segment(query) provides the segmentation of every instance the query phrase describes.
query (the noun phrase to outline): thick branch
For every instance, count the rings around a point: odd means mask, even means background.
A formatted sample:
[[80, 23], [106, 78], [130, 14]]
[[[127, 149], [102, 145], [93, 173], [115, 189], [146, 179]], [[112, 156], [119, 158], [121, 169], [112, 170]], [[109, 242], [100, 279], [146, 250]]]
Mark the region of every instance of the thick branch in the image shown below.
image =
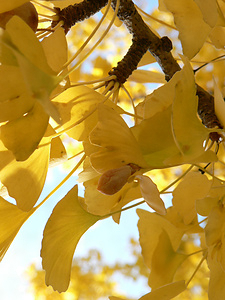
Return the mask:
[[97, 12], [103, 7], [107, 5], [108, 0], [85, 0], [81, 2], [73, 5], [70, 5], [61, 10], [61, 9], [56, 7], [55, 9], [58, 17], [58, 21], [54, 21], [52, 24], [52, 27], [55, 27], [59, 21], [63, 21], [63, 29], [64, 27], [66, 33], [68, 32], [70, 28], [78, 22], [83, 21], [83, 20], [88, 18]]

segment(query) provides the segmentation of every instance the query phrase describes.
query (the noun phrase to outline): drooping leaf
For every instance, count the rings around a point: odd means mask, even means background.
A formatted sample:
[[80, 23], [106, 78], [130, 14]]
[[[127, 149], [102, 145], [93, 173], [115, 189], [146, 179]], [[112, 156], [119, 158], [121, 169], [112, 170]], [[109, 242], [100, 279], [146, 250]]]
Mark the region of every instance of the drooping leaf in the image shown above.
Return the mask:
[[89, 213], [82, 208], [77, 194], [78, 190], [77, 185], [68, 192], [68, 194], [56, 205], [46, 225], [43, 236], [41, 255], [43, 268], [46, 272], [46, 284], [51, 286], [56, 290], [60, 292], [66, 291], [69, 285], [72, 261], [76, 246], [82, 235], [93, 225], [100, 219], [100, 217]]
[[99, 116], [99, 121], [96, 126], [90, 134], [90, 139], [91, 143], [100, 147], [100, 150], [90, 155], [91, 164], [98, 172], [103, 173], [111, 169], [119, 168], [120, 167], [131, 163], [143, 168], [147, 168], [148, 166], [144, 159], [138, 144], [135, 138], [126, 123], [114, 109], [109, 107], [105, 105], [101, 105], [98, 110]]
[[21, 211], [18, 207], [10, 203], [1, 197], [0, 198], [0, 261], [2, 260], [4, 256], [11, 244], [21, 227], [24, 223], [30, 216], [33, 212], [33, 210], [32, 210], [28, 212]]
[[158, 213], [162, 215], [165, 215], [166, 213], [166, 209], [163, 201], [160, 197], [160, 194], [156, 184], [147, 176], [142, 175], [138, 175], [134, 177], [139, 181], [142, 196], [148, 205]]
[[173, 281], [173, 278], [177, 270], [185, 259], [187, 258], [187, 255], [174, 251], [169, 237], [167, 233], [163, 230], [159, 236], [159, 240], [152, 257], [152, 262], [151, 271], [148, 282], [151, 288], [154, 289], [158, 288]]
[[195, 203], [195, 200], [205, 198], [208, 193], [211, 187], [212, 183], [207, 177], [207, 176], [198, 172], [189, 172], [173, 191], [173, 205], [183, 219], [185, 225], [190, 224], [197, 215]]
[[185, 64], [181, 72], [182, 75], [176, 86], [175, 95], [172, 111], [172, 126], [175, 140], [182, 154], [187, 157], [193, 159], [201, 155], [205, 152], [203, 145], [208, 136], [210, 131], [205, 127], [197, 116], [198, 98], [196, 95], [196, 86], [193, 71], [190, 64], [186, 58], [183, 59]]
[[173, 15], [175, 24], [179, 32], [179, 38], [181, 41], [184, 55], [190, 59], [194, 57], [198, 52], [201, 48], [205, 41], [211, 29], [211, 27], [204, 21], [202, 13], [200, 9], [197, 4], [193, 1], [187, 0], [182, 0], [178, 1], [174, 0], [163, 0], [166, 7]]
[[137, 213], [139, 217], [138, 226], [140, 238], [140, 244], [142, 248], [142, 254], [145, 262], [147, 266], [151, 269], [153, 261], [153, 255], [157, 246], [159, 242], [159, 238], [163, 230], [167, 233], [174, 251], [177, 251], [182, 237], [184, 233], [184, 229], [177, 228], [171, 223], [163, 217], [155, 213], [151, 213], [145, 210], [137, 209]]
[[156, 83], [166, 83], [165, 76], [164, 74], [157, 72], [145, 70], [135, 70], [131, 73], [133, 74], [129, 76], [128, 81], [133, 81], [141, 83], [149, 83], [147, 82]]
[[49, 99], [50, 94], [56, 87], [62, 79], [61, 77], [57, 76], [55, 72], [49, 66], [43, 49], [41, 44], [32, 30], [24, 21], [17, 16], [13, 16], [7, 24], [5, 32], [1, 36], [0, 40], [1, 44], [9, 49], [16, 59], [21, 71], [28, 90], [42, 105], [48, 114], [52, 116], [56, 121], [56, 122], [60, 123], [60, 117], [56, 109]]
[[13, 152], [13, 153], [17, 161], [23, 161], [27, 159], [34, 151], [37, 147], [45, 132], [47, 128], [49, 118], [40, 104], [36, 102], [31, 110], [24, 116], [22, 116], [3, 125], [1, 127], [0, 137], [4, 144], [6, 148]]
[[213, 28], [216, 24], [218, 19], [218, 14], [217, 1], [215, 0], [195, 0], [193, 1], [197, 4], [201, 11], [203, 16], [204, 21]]
[[166, 285], [159, 288], [145, 295], [138, 300], [169, 300], [175, 297], [180, 294], [187, 288], [184, 280], [180, 280], [182, 281], [177, 281]]
[[[48, 169], [50, 150], [50, 144], [47, 144], [46, 146], [36, 150], [27, 160], [20, 162], [16, 161], [15, 159], [7, 162], [6, 160], [6, 165], [0, 172], [0, 178], [3, 185], [7, 188], [9, 195], [15, 199], [17, 203], [18, 208], [22, 210], [27, 211], [31, 210], [37, 201], [42, 191], [45, 181]], [[7, 159], [7, 152], [2, 151], [2, 159]]]

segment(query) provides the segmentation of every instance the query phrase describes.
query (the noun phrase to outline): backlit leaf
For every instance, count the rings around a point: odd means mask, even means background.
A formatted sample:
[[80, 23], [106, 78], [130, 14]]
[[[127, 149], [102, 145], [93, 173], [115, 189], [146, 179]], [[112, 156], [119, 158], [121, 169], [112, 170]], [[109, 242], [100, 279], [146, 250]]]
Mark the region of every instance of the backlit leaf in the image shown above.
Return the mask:
[[179, 213], [182, 218], [183, 218], [184, 224], [190, 224], [196, 216], [197, 212], [196, 211], [195, 201], [202, 198], [206, 197], [211, 187], [212, 181], [208, 180], [207, 176], [202, 174], [199, 172], [189, 172], [173, 191], [173, 204], [176, 209]]
[[82, 208], [79, 202], [77, 193], [78, 191], [77, 185], [69, 191], [69, 192], [55, 207], [46, 225], [43, 236], [41, 255], [42, 257], [42, 263], [43, 267], [46, 272], [46, 284], [51, 286], [56, 290], [60, 292], [66, 291], [69, 285], [72, 261], [76, 246], [82, 235], [93, 225], [100, 219], [100, 217], [89, 213]]
[[138, 175], [134, 177], [137, 179], [138, 179], [140, 186], [142, 196], [148, 205], [158, 213], [164, 215], [166, 214], [166, 209], [163, 201], [160, 197], [160, 194], [156, 184], [147, 176], [142, 175]]
[[157, 289], [156, 289], [148, 294], [145, 295], [138, 300], [169, 300], [175, 297], [183, 292], [186, 288], [185, 281], [183, 280], [179, 281], [177, 281], [161, 287]]
[[177, 270], [182, 263], [187, 257], [187, 255], [174, 251], [171, 242], [167, 233], [163, 230], [159, 237], [159, 240], [152, 257], [152, 262], [151, 271], [148, 282], [151, 288], [154, 289], [158, 288], [173, 281], [173, 278]]
[[151, 213], [145, 210], [137, 209], [137, 213], [139, 217], [138, 226], [140, 238], [140, 244], [142, 248], [142, 254], [145, 262], [147, 266], [151, 269], [153, 261], [152, 261], [155, 250], [159, 242], [160, 236], [163, 230], [167, 233], [174, 251], [177, 251], [182, 237], [185, 232], [181, 229], [177, 228], [171, 223], [163, 217], [155, 213]]
[[96, 126], [90, 134], [90, 139], [91, 143], [95, 145], [100, 146], [100, 150], [98, 152], [91, 154], [90, 158], [92, 166], [99, 172], [103, 173], [111, 169], [119, 168], [120, 167], [131, 163], [144, 168], [148, 166], [145, 161], [143, 157], [140, 149], [137, 142], [129, 128], [125, 122], [115, 110], [105, 105], [101, 105], [98, 110], [99, 114], [99, 121]]
[[33, 212], [33, 211], [28, 212], [24, 212], [22, 211], [16, 206], [10, 203], [1, 197], [0, 198], [0, 261], [2, 260], [6, 252], [17, 234], [21, 227]]
[[196, 87], [193, 70], [192, 69], [189, 62], [184, 58], [185, 65], [181, 71], [182, 75], [176, 86], [175, 97], [173, 104], [173, 109], [172, 124], [174, 136], [176, 142], [182, 154], [192, 159], [196, 158], [204, 153], [204, 149], [203, 145], [209, 134], [209, 130], [205, 127], [197, 116], [198, 98], [196, 95]]
[[184, 55], [190, 59], [194, 57], [198, 52], [201, 48], [207, 37], [211, 29], [209, 25], [204, 21], [202, 13], [199, 7], [194, 1], [190, 0], [163, 0], [166, 7], [173, 15], [175, 24], [179, 32], [179, 38], [181, 41]]
[[49, 116], [45, 112], [40, 104], [36, 102], [33, 108], [26, 115], [14, 120], [7, 123], [1, 126], [0, 137], [4, 144], [6, 148], [13, 152], [17, 161], [23, 161], [27, 159], [33, 152], [37, 147], [45, 132], [47, 128]]

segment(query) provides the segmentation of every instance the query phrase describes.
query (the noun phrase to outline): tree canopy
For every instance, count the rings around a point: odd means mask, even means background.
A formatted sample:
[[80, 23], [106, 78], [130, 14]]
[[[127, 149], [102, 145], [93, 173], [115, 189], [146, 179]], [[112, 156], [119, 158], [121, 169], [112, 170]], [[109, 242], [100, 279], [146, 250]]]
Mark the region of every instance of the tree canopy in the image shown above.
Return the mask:
[[[0, 259], [2, 259], [22, 226], [73, 174], [79, 172], [79, 179], [63, 198], [59, 199], [46, 224], [43, 234], [41, 254], [46, 286], [50, 285], [57, 293], [66, 292], [71, 282], [76, 296], [76, 284], [90, 274], [86, 282], [95, 281], [102, 289], [102, 294], [112, 300], [122, 300], [118, 295], [107, 294], [114, 291], [109, 280], [112, 270], [99, 267], [99, 277], [90, 269], [88, 274], [82, 273], [78, 281], [71, 280], [71, 275], [79, 271], [79, 263], [73, 263], [73, 256], [80, 239], [90, 227], [106, 218], [112, 218], [119, 225], [122, 212], [147, 202], [148, 210], [137, 208], [139, 237], [143, 260], [149, 271], [149, 293], [142, 296], [139, 300], [159, 300], [192, 298], [218, 300], [225, 297], [225, 240], [224, 137], [225, 115], [224, 91], [225, 0], [158, 0], [158, 7], [152, 11], [148, 1], [116, 0], [49, 0], [9, 0], [0, 2], [0, 81], [1, 85], [0, 106]], [[48, 170], [61, 163], [69, 171], [66, 177], [43, 201], [38, 200], [44, 187]]]

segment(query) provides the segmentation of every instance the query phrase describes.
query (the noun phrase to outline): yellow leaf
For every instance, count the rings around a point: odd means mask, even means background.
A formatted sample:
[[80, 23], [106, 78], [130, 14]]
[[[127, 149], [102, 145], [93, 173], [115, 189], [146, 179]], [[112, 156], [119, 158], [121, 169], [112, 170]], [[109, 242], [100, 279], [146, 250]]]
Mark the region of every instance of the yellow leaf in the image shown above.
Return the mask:
[[163, 0], [166, 7], [173, 15], [175, 24], [179, 32], [179, 38], [181, 41], [184, 55], [190, 59], [194, 57], [198, 53], [205, 41], [211, 29], [211, 27], [203, 20], [203, 16], [201, 11], [196, 3], [192, 0]]
[[161, 287], [145, 295], [138, 300], [169, 300], [175, 297], [181, 293], [186, 289], [185, 281], [181, 280]]
[[195, 0], [193, 1], [197, 4], [201, 11], [203, 16], [204, 21], [213, 28], [216, 24], [218, 19], [218, 14], [217, 1], [215, 0]]
[[12, 0], [8, 1], [1, 1], [0, 6], [0, 13], [1, 13], [12, 10], [13, 9], [27, 2], [29, 2], [29, 0]]
[[140, 238], [140, 243], [142, 250], [142, 254], [145, 262], [147, 266], [151, 269], [153, 261], [152, 262], [153, 255], [158, 244], [160, 235], [162, 233], [163, 229], [168, 235], [174, 251], [177, 251], [182, 237], [184, 233], [184, 230], [177, 228], [171, 223], [163, 217], [155, 213], [151, 213], [145, 210], [137, 209], [137, 213], [139, 217], [138, 226]]
[[[1, 181], [8, 191], [9, 195], [15, 199], [19, 208], [25, 211], [29, 211], [34, 206], [38, 199], [42, 191], [45, 181], [47, 173], [49, 160], [50, 145], [46, 145], [46, 146], [36, 150], [26, 161], [20, 162], [13, 160], [10, 161], [10, 157], [8, 158], [7, 154], [4, 150], [0, 152], [1, 153], [0, 158], [2, 157], [5, 161], [6, 165], [0, 172], [0, 177]], [[9, 161], [6, 160], [9, 159]]]
[[[79, 141], [87, 139], [90, 132], [93, 128], [97, 122], [97, 116], [94, 112], [96, 110], [100, 102], [104, 102], [105, 98], [102, 94], [98, 93], [92, 89], [85, 86], [78, 86], [69, 88], [65, 91], [56, 97], [55, 97], [53, 102], [57, 108], [60, 114], [62, 126], [57, 129], [58, 132], [64, 129], [68, 128], [72, 125], [74, 125], [71, 129], [66, 132], [71, 137]], [[93, 112], [92, 114], [89, 112]]]
[[143, 56], [140, 61], [138, 65], [138, 67], [139, 67], [149, 64], [156, 62], [155, 58], [153, 57], [149, 51], [147, 51]]
[[224, 38], [225, 32], [225, 28], [221, 26], [215, 26], [210, 33], [210, 35], [209, 36], [212, 42], [216, 48], [220, 49], [224, 49], [225, 45], [225, 36]]
[[163, 200], [160, 198], [160, 194], [156, 184], [147, 176], [142, 175], [138, 175], [134, 177], [136, 178], [134, 179], [138, 179], [140, 186], [142, 196], [149, 206], [153, 209], [158, 213], [162, 215], [165, 215], [166, 213], [166, 209]]
[[225, 104], [221, 91], [219, 89], [218, 84], [217, 86], [216, 82], [214, 78], [214, 102], [215, 112], [221, 124], [225, 127]]
[[47, 59], [48, 65], [50, 66], [53, 71], [58, 72], [62, 69], [63, 65], [67, 62], [68, 51], [67, 46], [67, 42], [63, 28], [59, 27], [61, 28], [56, 29], [52, 34], [44, 39], [41, 43]]
[[37, 147], [45, 132], [47, 128], [48, 122], [49, 117], [44, 111], [41, 105], [37, 101], [31, 111], [29, 111], [26, 115], [14, 120], [7, 123], [1, 126], [0, 137], [4, 144], [6, 148], [13, 152], [17, 161], [23, 161], [27, 159], [33, 152]]
[[0, 103], [0, 122], [10, 121], [21, 117], [33, 107], [35, 99], [27, 92], [25, 84], [23, 80], [22, 75], [18, 67], [1, 65], [0, 68], [0, 84], [1, 88]]
[[69, 191], [69, 193], [56, 205], [46, 225], [43, 236], [41, 255], [43, 268], [46, 272], [46, 284], [51, 286], [59, 292], [66, 291], [69, 285], [72, 261], [76, 246], [82, 235], [93, 225], [100, 219], [100, 217], [86, 212], [81, 206], [77, 194], [78, 190], [77, 185]]
[[24, 80], [27, 86], [28, 91], [40, 102], [48, 114], [52, 116], [56, 121], [56, 122], [60, 123], [60, 118], [56, 109], [49, 99], [50, 94], [56, 87], [62, 79], [61, 77], [57, 77], [55, 72], [49, 67], [44, 51], [41, 44], [32, 30], [24, 21], [17, 16], [15, 16], [10, 19], [6, 26], [6, 29], [2, 35], [1, 33], [1, 44], [9, 48], [9, 49], [13, 54], [16, 58], [18, 64], [23, 75]]
[[175, 274], [177, 270], [185, 259], [187, 258], [187, 255], [174, 251], [169, 237], [167, 233], [163, 230], [159, 237], [159, 240], [152, 257], [152, 262], [151, 271], [148, 282], [150, 287], [153, 289], [159, 288], [159, 287], [172, 282]]
[[182, 75], [176, 86], [174, 102], [173, 103], [172, 127], [173, 127], [174, 138], [178, 147], [183, 155], [189, 157], [189, 159], [193, 159], [201, 155], [205, 152], [203, 145], [208, 136], [210, 131], [205, 127], [197, 116], [198, 98], [196, 95], [196, 86], [193, 71], [190, 64], [187, 59], [184, 58], [184, 62], [185, 64], [181, 72]]
[[140, 83], [166, 83], [165, 76], [163, 73], [158, 72], [154, 71], [142, 70], [134, 70], [130, 76], [129, 75], [128, 81], [134, 81]]
[[212, 181], [208, 180], [207, 176], [202, 174], [199, 172], [189, 172], [173, 191], [173, 205], [176, 209], [182, 218], [183, 218], [184, 224], [188, 225], [193, 221], [197, 214], [195, 205], [195, 201], [202, 198], [206, 197], [212, 185]]
[[217, 206], [215, 207], [214, 207], [209, 215], [207, 224], [205, 228], [205, 237], [207, 246], [211, 246], [215, 244], [221, 240], [225, 223], [225, 210], [223, 207]]
[[120, 167], [131, 163], [143, 168], [149, 167], [148, 166], [143, 157], [140, 149], [136, 140], [131, 131], [125, 122], [115, 110], [105, 105], [101, 105], [98, 110], [99, 116], [99, 121], [96, 126], [90, 134], [90, 139], [91, 143], [100, 147], [99, 151], [90, 155], [90, 160], [92, 165], [98, 172], [103, 173], [111, 169], [119, 168]]
[[19, 209], [18, 208], [18, 207], [10, 203], [1, 197], [0, 198], [0, 261], [2, 260], [6, 252], [17, 234], [21, 227], [33, 212], [33, 211], [28, 212], [24, 212]]
[[220, 300], [225, 298], [225, 284], [224, 286], [225, 278], [225, 273], [220, 263], [217, 259], [212, 253], [213, 249], [214, 248], [210, 247], [209, 252], [207, 259], [208, 264], [210, 271], [210, 277], [208, 290], [208, 294], [209, 300]]

